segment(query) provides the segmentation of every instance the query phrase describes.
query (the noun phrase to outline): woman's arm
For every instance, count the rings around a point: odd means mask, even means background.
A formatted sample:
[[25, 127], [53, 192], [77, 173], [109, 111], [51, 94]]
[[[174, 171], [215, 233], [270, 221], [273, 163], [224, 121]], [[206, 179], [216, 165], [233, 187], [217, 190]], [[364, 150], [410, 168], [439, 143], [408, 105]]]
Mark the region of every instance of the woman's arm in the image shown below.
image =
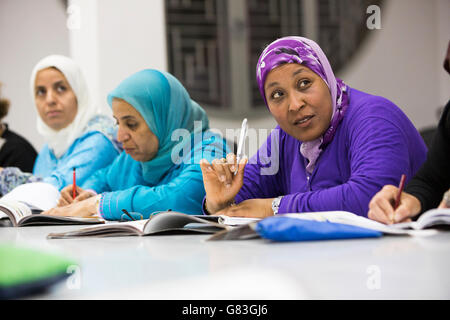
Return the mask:
[[[283, 197], [280, 204], [279, 213], [317, 211], [344, 210], [363, 216], [367, 216], [369, 201], [385, 184], [397, 185], [402, 174], [405, 174], [410, 177], [414, 174], [411, 156], [408, 147], [408, 137], [397, 125], [386, 118], [371, 116], [355, 122], [354, 127], [348, 135], [350, 168], [350, 177], [346, 183], [329, 188], [310, 192], [290, 194]], [[425, 151], [418, 140], [414, 147], [419, 150], [416, 154], [425, 159]]]
[[[250, 198], [266, 198], [276, 192], [280, 192], [277, 181], [273, 178], [279, 171], [279, 154], [278, 150], [279, 138], [279, 129], [275, 129], [269, 136], [267, 140], [249, 162], [245, 157], [239, 160], [239, 165], [234, 154], [229, 153], [226, 159], [214, 159], [210, 164], [208, 161], [202, 160], [201, 164], [204, 186], [206, 190], [206, 198], [203, 200], [202, 209], [203, 214], [216, 214], [220, 211], [223, 215], [225, 210], [232, 204], [238, 203]], [[271, 145], [276, 147], [271, 151]]]
[[110, 192], [111, 188], [107, 180], [108, 175], [114, 165], [115, 161], [113, 163], [106, 167], [98, 170], [96, 171], [89, 177], [87, 179], [81, 186], [83, 190], [93, 190], [98, 194], [104, 192]]
[[[367, 216], [369, 202], [373, 195], [377, 192], [386, 184], [397, 184], [402, 174], [405, 173], [410, 177], [414, 174], [411, 159], [407, 135], [394, 122], [382, 117], [372, 116], [368, 117], [362, 117], [356, 121], [345, 137], [348, 144], [348, 154], [350, 165], [350, 177], [345, 183], [325, 189], [315, 191], [286, 194], [282, 198], [277, 213], [286, 213], [341, 210], [351, 212], [363, 216]], [[268, 215], [270, 211], [271, 198], [278, 196], [279, 188], [276, 182], [281, 179], [270, 180], [270, 176], [263, 177], [258, 175], [257, 167], [250, 167], [245, 169], [248, 179], [244, 184], [243, 189], [235, 199], [244, 200], [236, 206], [228, 208], [217, 213], [238, 216], [249, 216]], [[425, 150], [418, 140], [415, 146], [419, 151], [414, 154], [425, 159]], [[280, 170], [287, 170], [287, 168], [280, 168]], [[254, 198], [267, 198], [265, 199], [252, 199]], [[318, 167], [320, 171], [320, 162]]]
[[409, 183], [405, 189], [406, 192], [416, 197], [421, 202], [421, 212], [437, 207], [442, 199], [442, 195], [450, 186], [450, 101], [448, 102], [440, 121], [432, 145], [428, 153], [426, 161], [413, 179]]
[[139, 185], [122, 191], [108, 192], [102, 194], [100, 202], [100, 210], [101, 214], [105, 219], [112, 220], [117, 220], [122, 218], [122, 209], [132, 212], [138, 212], [142, 214], [144, 218], [148, 218], [152, 213], [159, 211], [172, 210], [190, 214], [201, 214], [201, 206], [202, 200], [205, 194], [200, 167], [197, 163], [189, 165], [184, 165], [176, 170], [182, 170], [177, 176], [167, 183], [157, 186], [151, 187]]

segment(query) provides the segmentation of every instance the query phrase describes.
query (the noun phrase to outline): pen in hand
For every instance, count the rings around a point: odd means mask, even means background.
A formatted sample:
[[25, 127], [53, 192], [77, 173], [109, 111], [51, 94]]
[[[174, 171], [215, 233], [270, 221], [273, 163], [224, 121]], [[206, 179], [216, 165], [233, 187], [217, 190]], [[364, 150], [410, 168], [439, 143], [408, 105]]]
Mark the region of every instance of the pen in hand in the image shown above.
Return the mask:
[[404, 188], [406, 179], [406, 175], [404, 174], [402, 174], [396, 197], [394, 207], [394, 214], [392, 217], [392, 223], [396, 222], [395, 221], [395, 211], [398, 207], [400, 203], [401, 196]]
[[236, 175], [238, 171], [237, 169], [239, 165], [239, 163], [241, 159], [244, 155], [244, 149], [245, 141], [247, 133], [248, 128], [247, 123], [247, 118], [244, 118], [243, 122], [242, 123], [239, 141], [238, 143], [236, 159], [236, 169], [234, 173], [234, 175]]
[[75, 199], [76, 195], [76, 170], [74, 166], [73, 171], [73, 177], [72, 192], [73, 199]]

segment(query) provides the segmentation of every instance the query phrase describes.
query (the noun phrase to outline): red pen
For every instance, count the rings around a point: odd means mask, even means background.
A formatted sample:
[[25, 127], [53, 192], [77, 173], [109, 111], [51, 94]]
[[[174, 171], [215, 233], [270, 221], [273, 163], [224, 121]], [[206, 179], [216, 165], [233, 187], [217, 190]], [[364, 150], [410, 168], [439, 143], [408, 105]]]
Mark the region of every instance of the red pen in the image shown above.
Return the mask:
[[75, 199], [76, 195], [76, 170], [74, 166], [73, 171], [73, 186], [72, 191], [73, 199]]
[[[405, 184], [406, 179], [406, 175], [404, 174], [402, 174], [395, 201], [394, 209], [394, 213], [398, 207], [400, 203], [401, 195], [403, 191]], [[392, 221], [393, 223], [394, 221], [394, 215]]]

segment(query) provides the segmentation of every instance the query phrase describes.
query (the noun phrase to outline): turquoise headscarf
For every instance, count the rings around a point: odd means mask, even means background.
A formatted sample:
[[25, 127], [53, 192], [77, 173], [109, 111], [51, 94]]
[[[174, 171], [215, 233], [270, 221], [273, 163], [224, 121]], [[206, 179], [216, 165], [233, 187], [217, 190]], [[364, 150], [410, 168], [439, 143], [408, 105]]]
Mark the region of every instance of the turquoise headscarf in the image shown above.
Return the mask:
[[[131, 105], [139, 112], [146, 122], [150, 130], [157, 136], [159, 143], [159, 148], [156, 157], [147, 162], [140, 162], [143, 170], [143, 179], [151, 185], [156, 185], [174, 164], [171, 156], [173, 148], [179, 144], [179, 141], [172, 141], [172, 133], [177, 129], [187, 129], [190, 133], [195, 134], [194, 129], [204, 131], [209, 129], [209, 120], [204, 110], [194, 101], [190, 97], [187, 91], [177, 79], [168, 73], [150, 69], [146, 69], [138, 72], [123, 80], [107, 97], [108, 103], [112, 108], [112, 99], [117, 98], [122, 99]], [[193, 125], [195, 121], [200, 121], [201, 127]]]

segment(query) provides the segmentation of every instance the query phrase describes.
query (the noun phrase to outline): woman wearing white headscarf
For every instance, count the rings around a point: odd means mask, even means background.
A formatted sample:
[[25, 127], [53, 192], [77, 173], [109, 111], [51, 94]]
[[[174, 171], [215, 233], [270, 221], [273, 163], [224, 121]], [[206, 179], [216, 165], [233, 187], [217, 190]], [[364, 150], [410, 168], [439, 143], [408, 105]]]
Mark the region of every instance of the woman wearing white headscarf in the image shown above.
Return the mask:
[[92, 104], [86, 82], [79, 66], [70, 58], [58, 55], [51, 55], [39, 61], [32, 71], [30, 82], [32, 97], [38, 111], [37, 126], [38, 133], [43, 136], [46, 143], [38, 155], [33, 171], [33, 176], [23, 174], [16, 168], [5, 168], [0, 174], [0, 191], [4, 194], [19, 184], [41, 180], [52, 184], [60, 190], [67, 185], [72, 183], [73, 168], [76, 168], [77, 182], [81, 184], [94, 172], [110, 164], [121, 151], [115, 139], [117, 129], [108, 109], [97, 107]]

